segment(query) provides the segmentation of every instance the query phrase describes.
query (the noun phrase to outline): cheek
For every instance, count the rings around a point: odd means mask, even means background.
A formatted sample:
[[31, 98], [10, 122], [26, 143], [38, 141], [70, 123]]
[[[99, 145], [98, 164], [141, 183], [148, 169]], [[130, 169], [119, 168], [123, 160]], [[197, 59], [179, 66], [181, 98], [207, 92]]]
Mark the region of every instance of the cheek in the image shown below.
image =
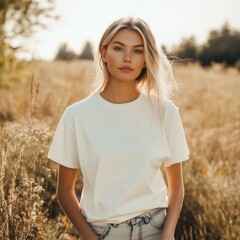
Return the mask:
[[145, 60], [143, 56], [140, 56], [136, 58], [136, 62], [140, 69], [141, 67], [141, 69], [144, 68], [145, 64]]
[[108, 71], [110, 75], [114, 74], [114, 73], [116, 69], [119, 65], [119, 61], [117, 57], [112, 54], [108, 54], [108, 56], [106, 58], [106, 62]]
[[117, 54], [110, 51], [109, 51], [106, 57], [107, 63], [109, 65], [116, 65], [119, 61], [119, 57], [121, 57], [117, 55]]

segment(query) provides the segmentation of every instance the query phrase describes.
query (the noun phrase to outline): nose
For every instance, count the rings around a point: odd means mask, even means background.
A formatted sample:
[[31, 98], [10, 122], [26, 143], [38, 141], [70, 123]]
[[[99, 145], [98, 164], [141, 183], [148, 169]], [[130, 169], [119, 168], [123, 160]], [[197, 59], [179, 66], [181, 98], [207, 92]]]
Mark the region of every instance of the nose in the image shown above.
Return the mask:
[[123, 60], [123, 62], [131, 62], [131, 52], [125, 52]]

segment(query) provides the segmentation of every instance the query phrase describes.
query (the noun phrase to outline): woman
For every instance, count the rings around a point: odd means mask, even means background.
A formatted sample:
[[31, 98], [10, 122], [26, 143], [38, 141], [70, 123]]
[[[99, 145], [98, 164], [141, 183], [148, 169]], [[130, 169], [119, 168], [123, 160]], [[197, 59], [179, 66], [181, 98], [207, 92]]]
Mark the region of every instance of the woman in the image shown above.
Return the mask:
[[[58, 125], [48, 157], [59, 164], [58, 187], [57, 193], [59, 202], [67, 215], [82, 237], [87, 240], [98, 239], [126, 240], [130, 239], [159, 240], [168, 240], [174, 238], [174, 233], [182, 204], [184, 191], [181, 162], [188, 159], [189, 153], [178, 109], [168, 98], [171, 86], [174, 82], [170, 64], [164, 54], [158, 50], [153, 36], [147, 23], [138, 18], [122, 18], [112, 23], [107, 29], [103, 35], [99, 45], [99, 62], [103, 74], [98, 77], [94, 91], [89, 96], [67, 108]], [[81, 169], [84, 182], [80, 203], [76, 197], [74, 189], [79, 167]], [[164, 164], [167, 178], [168, 191], [160, 170], [161, 164]]]

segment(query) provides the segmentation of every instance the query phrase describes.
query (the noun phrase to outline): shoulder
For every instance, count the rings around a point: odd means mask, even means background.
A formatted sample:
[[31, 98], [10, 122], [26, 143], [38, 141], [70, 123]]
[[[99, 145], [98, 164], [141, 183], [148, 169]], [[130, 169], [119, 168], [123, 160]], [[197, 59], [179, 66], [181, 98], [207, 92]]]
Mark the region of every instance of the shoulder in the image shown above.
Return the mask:
[[89, 95], [81, 100], [72, 104], [66, 108], [64, 112], [63, 117], [65, 120], [69, 120], [73, 118], [77, 115], [77, 116], [82, 115], [83, 115], [92, 108], [96, 107], [95, 106], [95, 99], [94, 101], [95, 96], [93, 95]]
[[[158, 101], [158, 97], [155, 95], [151, 94], [147, 96], [147, 93], [145, 96], [146, 100], [148, 97], [155, 107], [156, 105], [157, 109], [159, 106], [162, 108], [163, 112], [172, 112], [177, 111], [180, 109], [177, 106], [172, 100], [168, 99], [167, 98], [162, 100], [162, 102], [161, 102]], [[159, 104], [160, 103], [160, 106]]]
[[176, 104], [172, 101], [168, 99], [166, 99], [165, 101], [164, 99], [163, 116], [164, 124], [167, 125], [172, 123], [178, 119], [179, 117], [179, 109]]
[[175, 103], [171, 100], [167, 99], [165, 99], [164, 102], [164, 108], [165, 112], [174, 112], [179, 111], [179, 109]]
[[164, 105], [163, 117], [165, 126], [171, 127], [172, 129], [173, 125], [177, 125], [181, 120], [179, 109], [178, 107], [173, 101], [169, 100], [165, 100]]

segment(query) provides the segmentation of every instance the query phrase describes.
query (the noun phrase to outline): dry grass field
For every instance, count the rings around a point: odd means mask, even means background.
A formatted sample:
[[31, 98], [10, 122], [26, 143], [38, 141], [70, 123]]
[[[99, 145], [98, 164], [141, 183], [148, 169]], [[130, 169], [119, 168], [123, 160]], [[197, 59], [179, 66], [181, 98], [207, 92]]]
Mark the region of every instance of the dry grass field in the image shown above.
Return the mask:
[[[50, 63], [42, 62], [34, 63], [26, 70], [11, 76], [14, 82], [10, 87], [0, 89], [0, 239], [79, 239], [78, 235], [63, 213], [56, 200], [56, 164], [47, 160], [47, 154], [55, 129], [60, 117], [67, 106], [87, 96], [94, 73], [94, 68], [92, 62], [54, 62]], [[204, 69], [197, 65], [176, 65], [174, 67], [175, 75], [180, 87], [174, 101], [179, 106], [191, 154], [191, 159], [184, 164], [185, 198], [176, 233], [176, 240], [191, 240], [216, 239], [235, 240], [240, 239], [240, 210], [239, 206], [240, 166], [240, 73], [233, 69], [225, 69], [217, 65], [208, 69]], [[77, 194], [80, 195], [81, 189], [81, 177], [79, 177]]]

